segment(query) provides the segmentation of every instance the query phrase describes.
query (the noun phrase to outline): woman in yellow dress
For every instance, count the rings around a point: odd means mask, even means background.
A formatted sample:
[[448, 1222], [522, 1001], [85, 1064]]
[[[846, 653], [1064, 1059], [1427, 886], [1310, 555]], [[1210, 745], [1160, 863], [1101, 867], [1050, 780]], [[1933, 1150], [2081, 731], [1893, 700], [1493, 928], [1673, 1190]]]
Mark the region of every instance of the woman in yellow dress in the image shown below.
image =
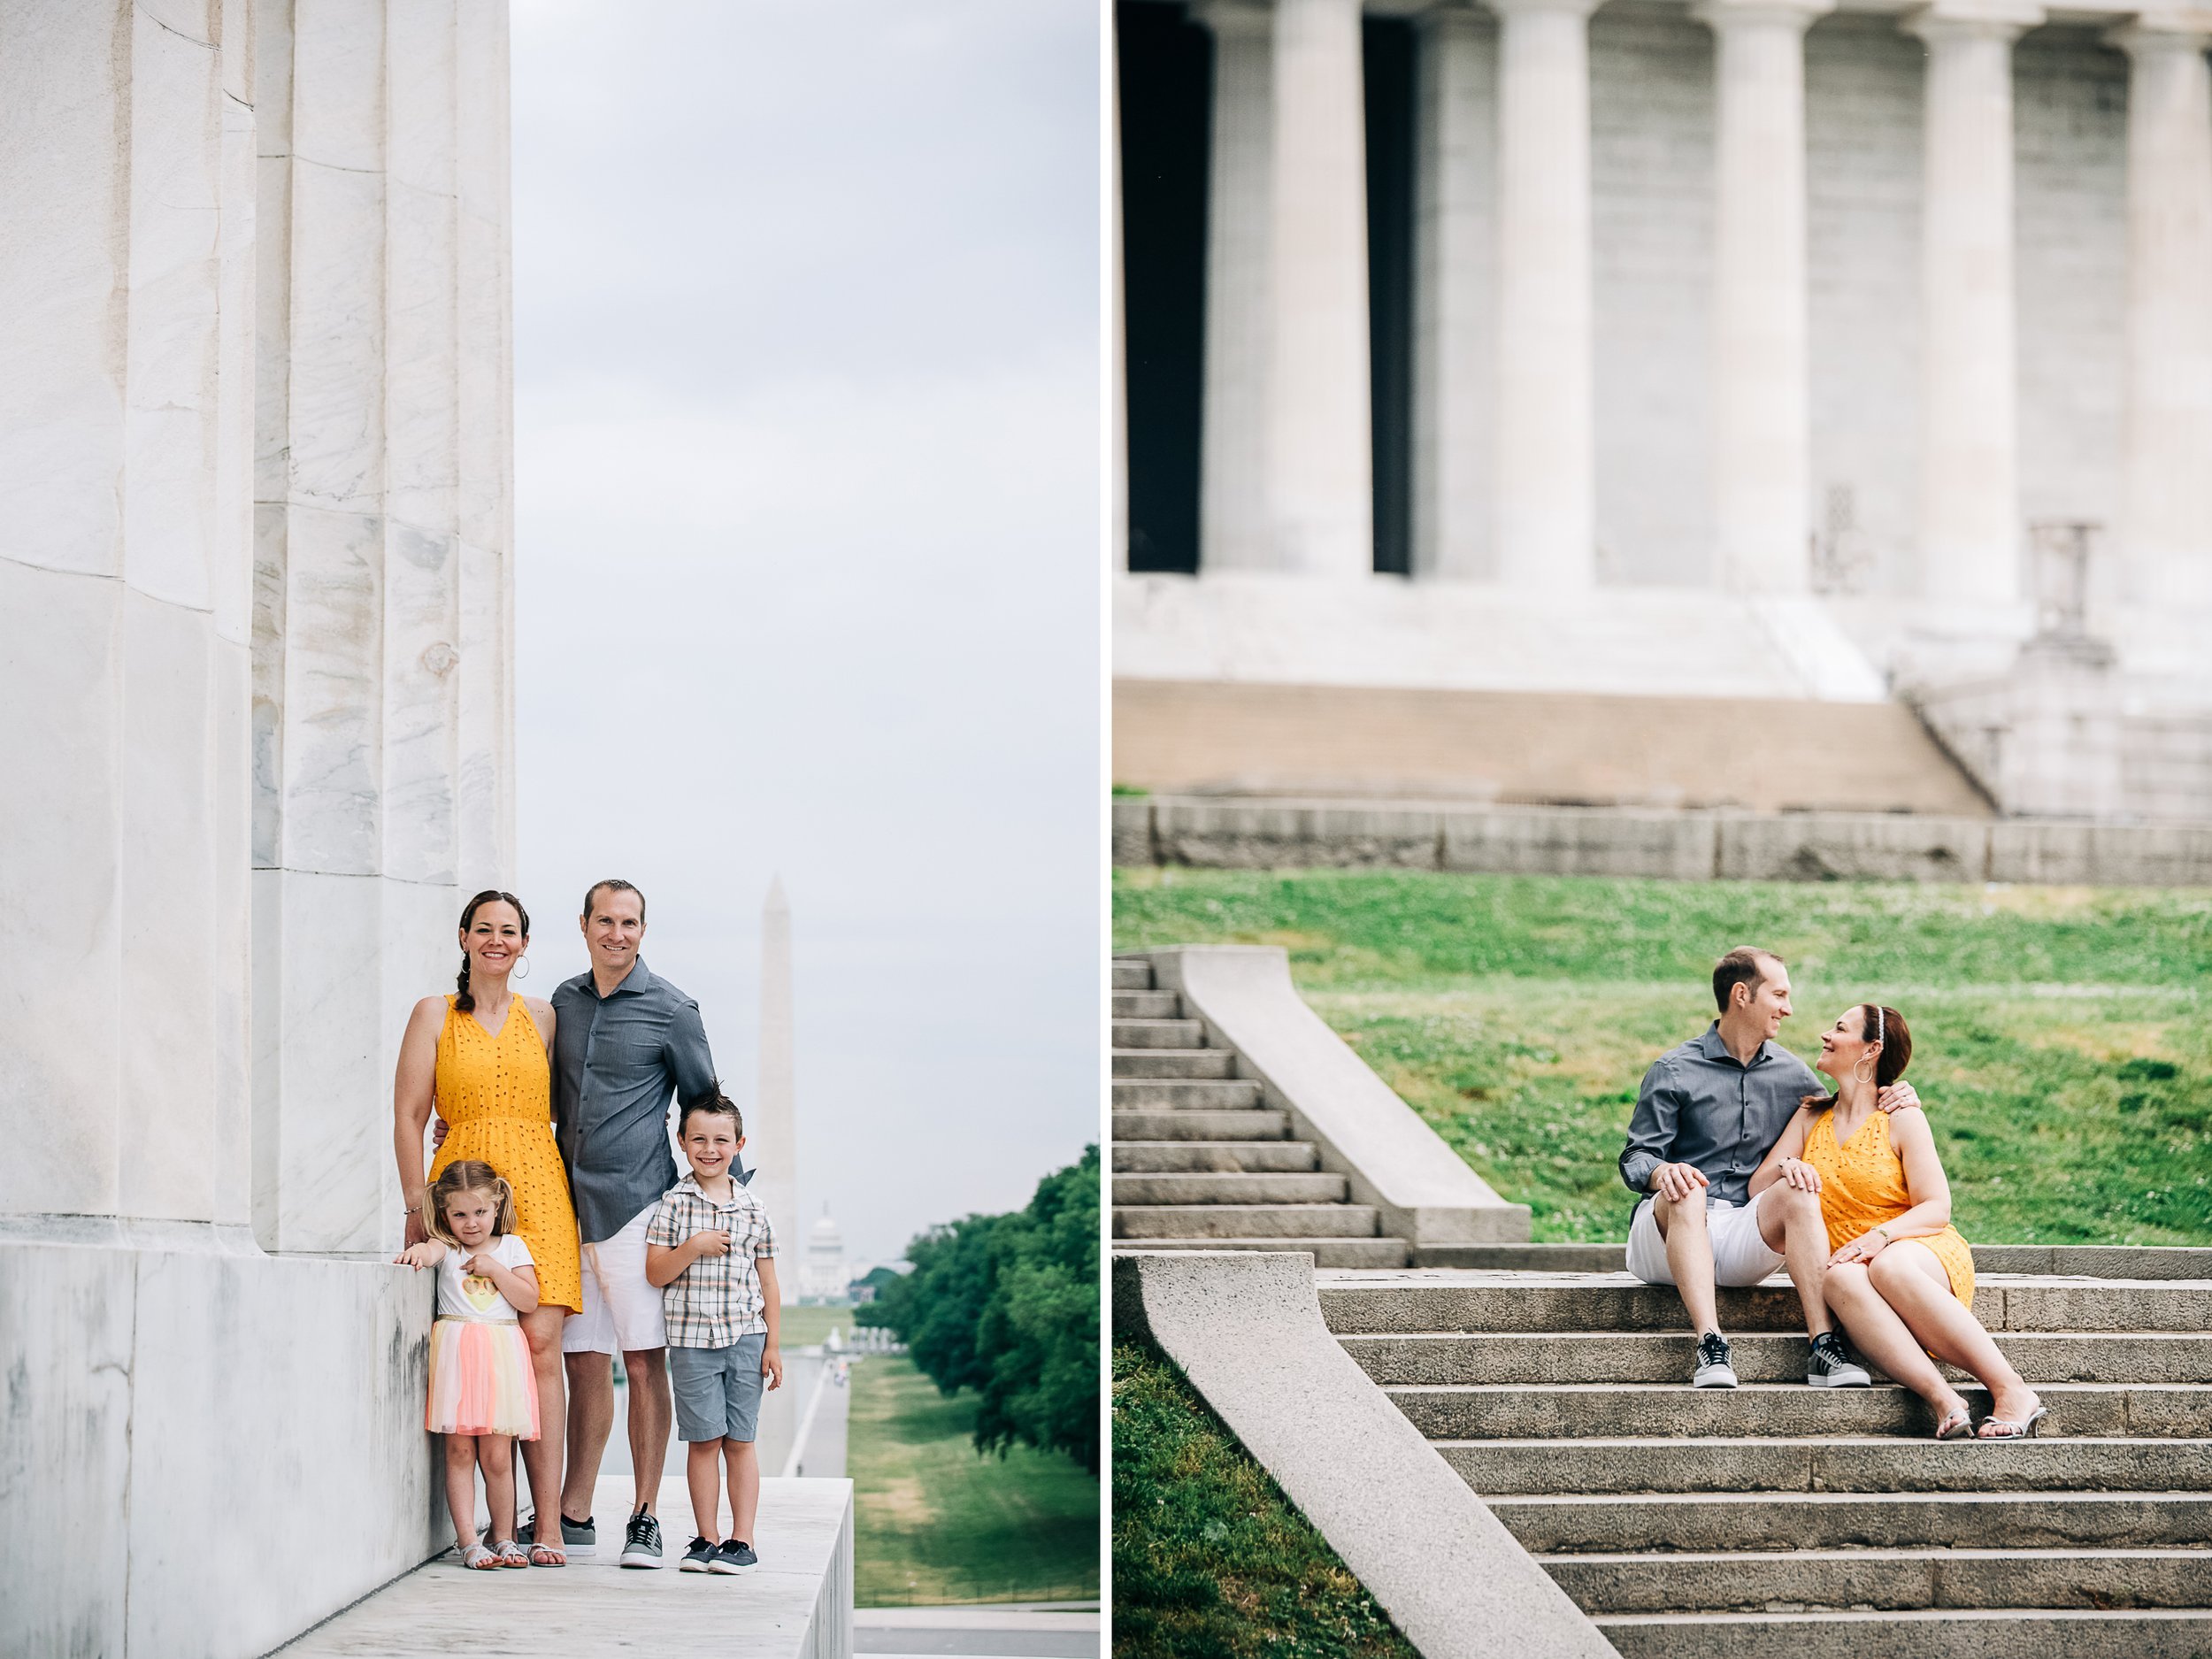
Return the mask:
[[1876, 1094], [1902, 1074], [1912, 1053], [1909, 1028], [1897, 1010], [1865, 1003], [1848, 1010], [1823, 1035], [1817, 1068], [1838, 1082], [1834, 1095], [1808, 1097], [1748, 1185], [1754, 1195], [1778, 1181], [1818, 1194], [1832, 1253], [1824, 1276], [1824, 1298], [1864, 1356], [1928, 1402], [1936, 1414], [1939, 1440], [1963, 1435], [1972, 1427], [1967, 1403], [1939, 1370], [1938, 1360], [1966, 1371], [1989, 1388], [1993, 1405], [1978, 1437], [1999, 1440], [2032, 1436], [2047, 1410], [1972, 1314], [1974, 1269], [1970, 1246], [1950, 1222], [1949, 1189], [1924, 1112], [1916, 1106], [1886, 1115], [1875, 1109]]
[[[407, 1214], [407, 1244], [426, 1238], [422, 1207], [429, 1182], [458, 1158], [487, 1163], [512, 1187], [518, 1235], [527, 1243], [538, 1278], [541, 1302], [521, 1320], [529, 1344], [542, 1425], [540, 1438], [523, 1448], [536, 1514], [536, 1539], [528, 1555], [535, 1566], [565, 1566], [558, 1521], [565, 1419], [561, 1325], [581, 1303], [580, 1251], [570, 1192], [551, 1125], [550, 1054], [557, 1020], [549, 1002], [511, 991], [509, 981], [527, 951], [527, 912], [512, 895], [494, 890], [478, 894], [463, 911], [458, 934], [464, 955], [457, 994], [423, 998], [413, 1009], [400, 1053], [395, 1090], [395, 1149]], [[434, 1110], [449, 1127], [426, 1174], [423, 1164], [425, 1133]]]

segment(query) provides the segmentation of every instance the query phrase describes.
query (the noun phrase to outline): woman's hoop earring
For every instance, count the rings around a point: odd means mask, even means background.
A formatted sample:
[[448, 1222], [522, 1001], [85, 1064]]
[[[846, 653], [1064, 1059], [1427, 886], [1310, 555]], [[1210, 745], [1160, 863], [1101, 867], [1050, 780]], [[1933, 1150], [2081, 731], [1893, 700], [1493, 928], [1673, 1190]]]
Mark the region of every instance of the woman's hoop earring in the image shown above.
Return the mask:
[[526, 955], [518, 958], [515, 967], [511, 972], [511, 979], [520, 979], [528, 978], [528, 962]]
[[1878, 1062], [1872, 1064], [1867, 1063], [1875, 1061], [1875, 1056], [1863, 1056], [1862, 1062], [1855, 1065], [1854, 1071], [1856, 1077], [1862, 1081], [1871, 1081], [1878, 1069]]

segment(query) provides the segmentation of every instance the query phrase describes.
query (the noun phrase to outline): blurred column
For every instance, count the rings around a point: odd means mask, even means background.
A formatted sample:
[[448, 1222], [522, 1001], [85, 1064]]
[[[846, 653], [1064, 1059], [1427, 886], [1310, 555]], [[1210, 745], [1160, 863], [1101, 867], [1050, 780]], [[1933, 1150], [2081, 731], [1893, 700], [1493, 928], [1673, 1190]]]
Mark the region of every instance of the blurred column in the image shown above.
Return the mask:
[[235, 1], [192, 8], [21, 4], [0, 9], [6, 165], [0, 196], [0, 1212], [32, 1233], [94, 1242], [154, 1241], [145, 1224], [244, 1224], [249, 1217], [247, 849], [255, 126], [249, 8]]
[[1272, 348], [1269, 370], [1269, 480], [1274, 568], [1318, 576], [1363, 577], [1373, 568], [1372, 468], [1363, 60], [1360, 0], [1277, 0], [1274, 20], [1271, 194]]
[[370, 1251], [392, 1243], [402, 1219], [388, 1147], [392, 1066], [411, 1003], [452, 987], [459, 907], [472, 891], [512, 882], [511, 411], [506, 8], [503, 0], [369, 0], [344, 6], [263, 0], [256, 72], [262, 137], [254, 646], [255, 1222], [268, 1248]]
[[1268, 362], [1271, 344], [1270, 264], [1273, 250], [1270, 227], [1272, 53], [1271, 12], [1251, 0], [1213, 0], [1193, 12], [1214, 37], [1211, 165], [1209, 192], [1199, 562], [1203, 572], [1270, 568], [1276, 558], [1268, 516]]
[[1594, 465], [1587, 20], [1596, 0], [1491, 0], [1501, 19], [1498, 55], [1499, 337], [1496, 556], [1500, 580], [1525, 590], [1584, 592], [1594, 585]]
[[2040, 9], [2007, 0], [1944, 2], [1910, 15], [1903, 26], [1927, 44], [1923, 217], [1923, 367], [1920, 550], [1928, 599], [1976, 607], [2011, 605], [2021, 597], [2017, 483], [2012, 42], [2044, 18]]
[[2212, 95], [2204, 53], [2212, 34], [2212, 19], [2200, 9], [2183, 15], [2147, 12], [2107, 37], [2129, 55], [2127, 366], [2121, 528], [2128, 595], [2146, 605], [2212, 605]]
[[1490, 490], [1494, 398], [1495, 222], [1491, 210], [1496, 165], [1496, 130], [1485, 106], [1497, 70], [1492, 27], [1464, 4], [1448, 4], [1419, 14], [1417, 44], [1412, 529], [1414, 573], [1425, 577], [1471, 580], [1489, 574]]
[[1717, 44], [1717, 224], [1714, 304], [1714, 480], [1717, 585], [1735, 592], [1798, 593], [1809, 588], [1809, 426], [1803, 37], [1809, 27], [1834, 0], [1706, 0], [1694, 13], [1714, 29]]

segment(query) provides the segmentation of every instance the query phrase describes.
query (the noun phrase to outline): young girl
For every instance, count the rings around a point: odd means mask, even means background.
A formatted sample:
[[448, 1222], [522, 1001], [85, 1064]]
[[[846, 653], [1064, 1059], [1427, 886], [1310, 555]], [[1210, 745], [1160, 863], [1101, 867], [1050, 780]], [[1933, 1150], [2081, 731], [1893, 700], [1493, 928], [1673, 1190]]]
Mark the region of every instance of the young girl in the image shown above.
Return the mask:
[[[528, 1347], [518, 1317], [536, 1308], [540, 1294], [529, 1246], [515, 1233], [515, 1208], [510, 1186], [485, 1162], [460, 1159], [449, 1165], [425, 1194], [424, 1220], [431, 1240], [402, 1251], [398, 1263], [438, 1271], [436, 1311], [429, 1348], [430, 1380], [425, 1426], [445, 1436], [445, 1489], [463, 1564], [472, 1569], [530, 1566], [529, 1555], [516, 1540], [511, 1438], [536, 1440], [541, 1432], [539, 1405]], [[476, 1537], [474, 1471], [480, 1466], [491, 1514], [494, 1545], [487, 1548]]]

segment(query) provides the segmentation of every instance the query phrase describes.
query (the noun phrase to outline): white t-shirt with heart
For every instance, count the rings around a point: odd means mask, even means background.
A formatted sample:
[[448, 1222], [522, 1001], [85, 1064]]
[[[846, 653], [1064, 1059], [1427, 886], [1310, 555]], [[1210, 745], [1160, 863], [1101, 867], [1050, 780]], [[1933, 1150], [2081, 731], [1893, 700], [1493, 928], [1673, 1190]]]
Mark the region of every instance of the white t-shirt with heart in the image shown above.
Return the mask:
[[463, 1263], [480, 1253], [488, 1255], [510, 1270], [534, 1263], [529, 1248], [518, 1233], [502, 1236], [485, 1250], [449, 1246], [438, 1269], [436, 1317], [511, 1324], [518, 1321], [518, 1312], [488, 1276], [464, 1274]]

